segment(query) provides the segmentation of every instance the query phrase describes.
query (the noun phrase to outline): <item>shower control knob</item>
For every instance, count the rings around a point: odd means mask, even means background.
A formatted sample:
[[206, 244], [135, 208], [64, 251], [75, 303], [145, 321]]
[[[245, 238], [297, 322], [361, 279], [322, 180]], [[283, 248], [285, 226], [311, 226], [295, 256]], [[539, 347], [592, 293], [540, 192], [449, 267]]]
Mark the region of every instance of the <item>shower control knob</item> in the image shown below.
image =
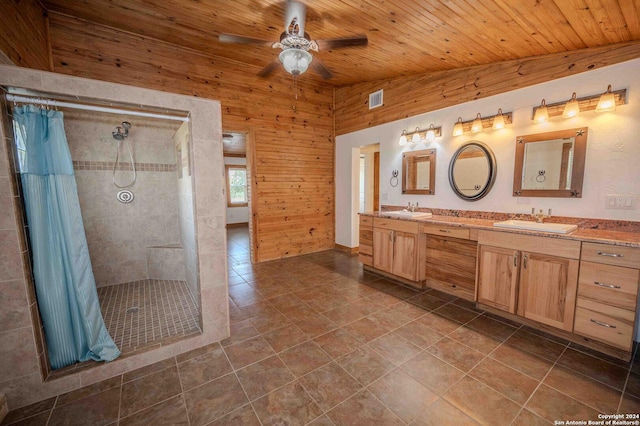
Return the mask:
[[131, 191], [127, 190], [122, 190], [117, 193], [117, 199], [122, 203], [131, 203], [134, 199], [134, 195]]

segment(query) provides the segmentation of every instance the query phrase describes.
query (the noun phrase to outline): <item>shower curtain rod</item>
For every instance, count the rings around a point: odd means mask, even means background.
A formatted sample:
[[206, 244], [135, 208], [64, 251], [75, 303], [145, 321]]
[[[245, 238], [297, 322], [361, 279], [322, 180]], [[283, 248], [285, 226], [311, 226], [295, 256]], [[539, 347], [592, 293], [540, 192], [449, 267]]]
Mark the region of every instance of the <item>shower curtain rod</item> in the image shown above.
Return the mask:
[[55, 107], [63, 107], [75, 109], [102, 112], [120, 114], [126, 114], [136, 116], [182, 121], [189, 121], [189, 118], [185, 116], [184, 117], [172, 115], [160, 114], [148, 112], [132, 110], [126, 110], [122, 109], [75, 103], [60, 101], [56, 100], [22, 96], [10, 94], [6, 94], [5, 99], [10, 102], [31, 103]]

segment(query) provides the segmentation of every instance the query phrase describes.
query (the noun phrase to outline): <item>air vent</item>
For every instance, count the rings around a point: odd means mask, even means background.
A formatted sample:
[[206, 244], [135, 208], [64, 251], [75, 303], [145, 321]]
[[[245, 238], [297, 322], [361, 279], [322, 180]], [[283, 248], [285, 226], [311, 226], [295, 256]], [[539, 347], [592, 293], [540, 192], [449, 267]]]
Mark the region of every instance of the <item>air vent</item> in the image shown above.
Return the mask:
[[369, 95], [369, 109], [371, 109], [382, 106], [383, 104], [383, 89], [381, 89], [375, 92], [374, 92]]

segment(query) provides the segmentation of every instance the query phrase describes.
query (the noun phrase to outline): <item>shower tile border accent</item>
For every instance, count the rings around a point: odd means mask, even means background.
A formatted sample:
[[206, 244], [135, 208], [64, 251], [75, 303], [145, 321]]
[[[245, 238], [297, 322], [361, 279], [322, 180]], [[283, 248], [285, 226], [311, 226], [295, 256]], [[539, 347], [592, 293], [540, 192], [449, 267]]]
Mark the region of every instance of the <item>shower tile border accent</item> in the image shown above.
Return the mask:
[[[105, 170], [110, 171], [114, 169], [114, 162], [108, 161], [92, 161], [74, 160], [73, 163], [74, 170], [103, 171]], [[135, 166], [137, 172], [145, 171], [156, 172], [175, 172], [177, 169], [176, 164], [150, 163], [137, 163], [136, 161]], [[118, 165], [117, 170], [131, 171], [133, 169], [130, 163], [122, 163]]]

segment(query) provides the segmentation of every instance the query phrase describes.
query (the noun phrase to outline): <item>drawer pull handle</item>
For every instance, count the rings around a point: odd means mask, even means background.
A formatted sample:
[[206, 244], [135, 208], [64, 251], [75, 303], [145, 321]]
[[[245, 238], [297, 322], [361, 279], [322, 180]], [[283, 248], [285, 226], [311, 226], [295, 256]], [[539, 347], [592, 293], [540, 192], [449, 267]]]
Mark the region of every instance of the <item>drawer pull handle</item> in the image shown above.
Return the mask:
[[625, 256], [622, 254], [614, 253], [610, 253], [599, 251], [595, 254], [608, 257], [621, 258]]
[[439, 228], [439, 232], [446, 233], [451, 233], [451, 232], [450, 230], [440, 229]]
[[609, 284], [600, 282], [598, 281], [594, 281], [594, 284], [601, 287], [616, 289], [620, 289], [622, 287], [619, 285]]
[[614, 325], [607, 324], [605, 323], [594, 319], [590, 319], [591, 322], [595, 323], [595, 324], [603, 327], [615, 329], [617, 327]]

